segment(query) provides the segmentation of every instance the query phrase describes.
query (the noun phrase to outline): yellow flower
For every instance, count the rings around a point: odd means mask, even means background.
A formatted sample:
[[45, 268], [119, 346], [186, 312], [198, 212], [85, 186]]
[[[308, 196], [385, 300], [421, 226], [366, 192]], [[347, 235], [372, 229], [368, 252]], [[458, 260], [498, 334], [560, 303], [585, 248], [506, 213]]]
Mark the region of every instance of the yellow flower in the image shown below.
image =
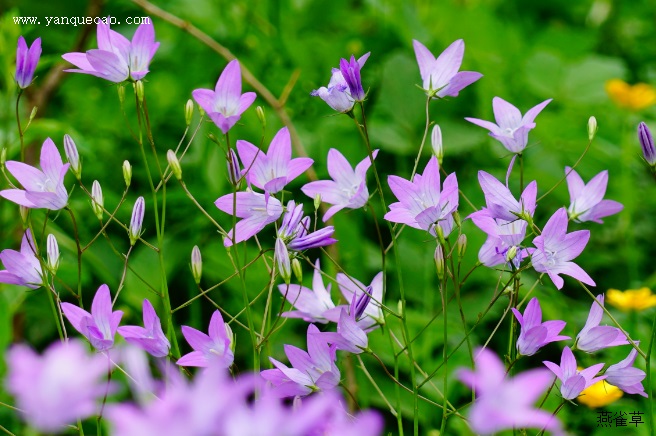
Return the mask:
[[613, 79], [606, 82], [605, 87], [607, 93], [613, 102], [621, 107], [636, 111], [646, 108], [652, 105], [656, 104], [656, 90], [653, 86], [643, 83], [631, 85], [619, 79]]
[[616, 289], [609, 289], [606, 294], [606, 302], [622, 310], [632, 310], [641, 311], [656, 306], [656, 295], [653, 294], [649, 288], [644, 287], [636, 290], [630, 289], [623, 292]]
[[579, 402], [586, 405], [591, 408], [596, 408], [605, 406], [614, 402], [621, 398], [623, 396], [623, 392], [617, 387], [606, 383], [604, 379], [595, 383], [582, 391], [578, 398]]

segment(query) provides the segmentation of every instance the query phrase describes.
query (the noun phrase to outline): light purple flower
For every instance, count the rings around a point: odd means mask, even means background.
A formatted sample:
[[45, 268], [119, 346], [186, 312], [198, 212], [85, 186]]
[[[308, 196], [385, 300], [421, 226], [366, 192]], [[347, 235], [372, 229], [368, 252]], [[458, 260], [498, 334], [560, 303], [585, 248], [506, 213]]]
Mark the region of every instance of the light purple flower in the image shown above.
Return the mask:
[[[372, 280], [369, 286], [365, 286], [362, 282], [343, 273], [338, 273], [336, 279], [341, 292], [346, 301], [352, 302], [354, 298], [359, 301], [365, 293], [369, 293], [371, 297], [358, 320], [357, 323], [360, 328], [367, 332], [374, 330], [380, 325], [385, 323], [381, 304], [383, 300], [383, 273], [379, 272]], [[341, 305], [324, 312], [324, 317], [333, 322], [338, 322], [343, 309], [348, 309], [348, 305]]]
[[308, 352], [291, 345], [284, 345], [285, 352], [293, 368], [286, 366], [272, 357], [268, 358], [276, 368], [262, 371], [261, 376], [273, 385], [273, 392], [281, 398], [300, 396], [304, 396], [313, 392], [334, 389], [340, 381], [340, 373], [335, 363], [336, 355], [336, 347], [328, 345], [316, 326], [309, 324], [307, 332], [307, 342]]
[[619, 388], [626, 393], [631, 394], [637, 394], [647, 398], [649, 398], [641, 382], [646, 377], [646, 373], [640, 369], [633, 366], [637, 353], [637, 349], [632, 349], [629, 355], [623, 360], [611, 366], [606, 370], [605, 374], [607, 377], [606, 382]]
[[[327, 103], [330, 107], [338, 112], [348, 112], [352, 110], [355, 102], [355, 97], [351, 95], [349, 86], [345, 77], [340, 69], [334, 68], [332, 71], [332, 75], [327, 87], [322, 87], [316, 90], [312, 91], [311, 96], [318, 96]], [[358, 78], [360, 69], [363, 67], [371, 53], [367, 53], [360, 57], [357, 62], [358, 66]]]
[[323, 316], [324, 312], [335, 307], [335, 305], [332, 301], [330, 295], [331, 284], [325, 287], [321, 276], [320, 263], [318, 258], [315, 263], [315, 267], [312, 285], [312, 289], [299, 285], [294, 284], [288, 285], [279, 285], [278, 288], [281, 293], [293, 306], [296, 310], [282, 313], [281, 316], [291, 318], [301, 318], [307, 322], [313, 322], [326, 323], [329, 321]]
[[170, 344], [162, 329], [160, 320], [148, 299], [144, 299], [143, 304], [143, 317], [144, 327], [136, 326], [119, 326], [118, 333], [125, 338], [126, 341], [137, 346], [155, 357], [163, 357], [169, 355]]
[[510, 191], [508, 187], [504, 185], [493, 176], [485, 171], [479, 171], [478, 176], [479, 182], [485, 197], [487, 208], [483, 209], [489, 217], [510, 222], [522, 217], [532, 217], [536, 208], [537, 186], [536, 180], [527, 185], [520, 197], [518, 202]]
[[506, 378], [506, 370], [501, 360], [490, 350], [478, 348], [476, 351], [475, 370], [465, 369], [459, 369], [457, 376], [461, 382], [476, 391], [477, 397], [470, 409], [468, 414], [469, 424], [476, 433], [487, 435], [496, 433], [507, 429], [528, 428], [546, 429], [558, 435], [562, 434], [560, 422], [548, 412], [532, 407], [537, 399], [552, 383], [553, 377], [546, 369], [537, 369], [526, 371], [512, 378]]
[[27, 44], [23, 36], [20, 36], [18, 40], [16, 56], [16, 66], [15, 79], [20, 89], [26, 89], [32, 82], [36, 68], [42, 52], [41, 45], [41, 38], [37, 38], [28, 49]]
[[242, 113], [254, 102], [256, 95], [254, 92], [241, 93], [242, 86], [241, 77], [241, 71], [239, 62], [236, 59], [229, 62], [221, 74], [216, 84], [214, 91], [207, 89], [195, 89], [192, 93], [193, 98], [203, 109], [221, 131], [225, 134], [235, 125], [240, 118]]
[[108, 383], [102, 379], [108, 368], [108, 361], [100, 355], [88, 355], [83, 344], [75, 339], [65, 343], [55, 342], [40, 357], [30, 348], [24, 345], [14, 345], [7, 353], [8, 375], [6, 381], [7, 390], [16, 397], [16, 405], [21, 412], [22, 418], [35, 429], [47, 433], [58, 433], [65, 430], [64, 425], [73, 424], [78, 419], [83, 419], [96, 413], [98, 400], [105, 394]]
[[560, 366], [548, 361], [543, 362], [557, 377], [561, 382], [560, 392], [563, 398], [567, 400], [572, 400], [580, 395], [583, 390], [595, 383], [608, 378], [605, 376], [595, 377], [603, 367], [604, 363], [596, 364], [580, 371], [577, 368], [577, 362], [570, 348], [566, 346], [562, 353]]
[[576, 349], [590, 353], [609, 347], [629, 344], [627, 338], [619, 328], [611, 326], [601, 326], [599, 325], [603, 317], [604, 295], [600, 294], [592, 304], [586, 323], [584, 327], [577, 336], [576, 341]]
[[[364, 206], [368, 201], [369, 193], [366, 184], [366, 174], [371, 164], [371, 159], [367, 157], [357, 164], [355, 170], [338, 150], [330, 148], [327, 160], [328, 173], [333, 180], [312, 181], [301, 188], [304, 193], [313, 199], [319, 194], [322, 201], [333, 205], [322, 218], [324, 222], [328, 220], [336, 213], [344, 208], [357, 209]], [[375, 160], [378, 150], [374, 150], [372, 155]]]
[[452, 213], [457, 210], [459, 201], [458, 192], [458, 183], [454, 172], [444, 179], [443, 189], [440, 191], [440, 178], [439, 165], [436, 157], [432, 155], [425, 168], [423, 174], [415, 174], [412, 182], [394, 175], [388, 176], [388, 183], [393, 193], [399, 201], [389, 205], [390, 210], [384, 217], [387, 221], [405, 224], [415, 228], [425, 230], [434, 236], [437, 234], [435, 228], [438, 224], [446, 237], [451, 233], [453, 226], [453, 220]]
[[119, 83], [129, 79], [136, 81], [144, 78], [149, 71], [149, 65], [160, 44], [155, 41], [154, 25], [150, 22], [139, 25], [131, 41], [120, 34], [110, 29], [109, 21], [103, 19], [98, 22], [97, 29], [97, 35], [98, 49], [89, 50], [85, 53], [74, 52], [61, 55], [65, 60], [75, 65], [79, 69], [69, 69], [63, 71], [88, 74], [105, 79], [112, 82]]
[[89, 340], [92, 345], [99, 351], [107, 350], [113, 346], [114, 342], [114, 337], [121, 319], [123, 315], [123, 311], [113, 311], [110, 291], [107, 285], [103, 284], [98, 289], [93, 300], [90, 313], [79, 307], [69, 303], [61, 303], [61, 307], [62, 311], [74, 328]]
[[294, 201], [290, 200], [287, 206], [287, 211], [283, 217], [283, 221], [278, 232], [278, 238], [282, 239], [290, 250], [299, 251], [331, 245], [337, 242], [332, 236], [334, 232], [334, 226], [328, 226], [313, 232], [309, 232], [311, 225], [311, 220], [309, 216], [304, 216], [302, 204], [296, 205]]
[[340, 70], [348, 86], [351, 97], [356, 101], [363, 101], [366, 95], [361, 82], [361, 76], [360, 72], [361, 68], [359, 61], [356, 61], [353, 54], [348, 62], [345, 58], [340, 60]]
[[[273, 197], [266, 198], [264, 194], [261, 194], [250, 191], [233, 193], [226, 194], [215, 201], [215, 206], [224, 212], [242, 219], [241, 221], [237, 222], [235, 228], [230, 230], [227, 237], [223, 240], [226, 247], [246, 240], [258, 233], [267, 225], [276, 221], [283, 213], [282, 203]], [[233, 208], [233, 202], [236, 202], [236, 208]]]
[[491, 136], [500, 142], [508, 150], [513, 153], [520, 153], [526, 148], [528, 141], [528, 132], [537, 126], [534, 121], [537, 116], [552, 99], [548, 99], [532, 108], [522, 117], [521, 113], [516, 107], [499, 97], [494, 97], [493, 102], [493, 109], [495, 116], [496, 124], [488, 121], [467, 117], [466, 120], [489, 130]]
[[527, 305], [523, 315], [515, 308], [511, 308], [521, 327], [520, 334], [517, 343], [517, 349], [520, 355], [529, 356], [534, 354], [541, 348], [547, 344], [556, 341], [571, 339], [570, 337], [559, 335], [567, 323], [561, 320], [555, 320], [542, 322], [542, 314], [540, 305], [537, 298], [533, 298]]
[[0, 259], [7, 270], [0, 270], [0, 283], [14, 284], [27, 287], [31, 289], [36, 289], [42, 285], [44, 281], [42, 268], [40, 262], [35, 253], [36, 247], [30, 229], [27, 229], [22, 238], [20, 251], [16, 251], [11, 249], [7, 249], [0, 251]]
[[534, 268], [537, 272], [547, 273], [558, 290], [563, 287], [564, 281], [559, 274], [568, 275], [589, 285], [596, 286], [595, 282], [580, 266], [570, 261], [575, 258], [583, 251], [590, 237], [590, 232], [586, 230], [577, 231], [567, 234], [567, 227], [568, 221], [566, 208], [561, 208], [550, 218], [542, 230], [542, 234], [533, 239], [533, 244], [538, 248], [532, 253], [531, 261]]
[[180, 358], [176, 363], [181, 366], [207, 367], [215, 365], [224, 368], [228, 368], [232, 365], [234, 358], [232, 347], [234, 346], [233, 341], [234, 336], [228, 324], [225, 324], [220, 312], [217, 309], [213, 314], [209, 324], [208, 335], [193, 328], [186, 326], [182, 326], [182, 332], [184, 337], [194, 350]]
[[0, 191], [1, 196], [15, 203], [28, 208], [44, 208], [52, 210], [60, 210], [68, 204], [68, 194], [64, 185], [63, 181], [70, 164], [64, 164], [57, 148], [51, 138], [46, 138], [41, 149], [40, 160], [41, 170], [18, 161], [6, 161], [6, 167], [9, 171], [23, 186], [24, 190], [12, 189]]
[[441, 53], [437, 59], [433, 55], [426, 47], [417, 40], [413, 40], [413, 45], [423, 83], [423, 88], [427, 95], [433, 98], [442, 98], [448, 96], [457, 97], [460, 90], [473, 83], [482, 77], [482, 73], [466, 71], [457, 72], [460, 68], [464, 54], [465, 45], [463, 40], [460, 39], [455, 41]]
[[656, 166], [656, 150], [654, 144], [653, 138], [651, 134], [650, 130], [644, 122], [640, 122], [638, 129], [638, 137], [642, 148], [643, 156], [648, 165], [652, 166]]
[[348, 308], [342, 308], [340, 314], [336, 333], [330, 332], [322, 333], [323, 337], [330, 343], [336, 345], [338, 349], [350, 352], [355, 354], [359, 354], [368, 349], [368, 338], [367, 333], [356, 323], [363, 315], [370, 302], [372, 290], [369, 286], [366, 291], [360, 297], [353, 293], [353, 298]]
[[145, 211], [145, 201], [142, 195], [135, 202], [133, 209], [129, 228], [128, 233], [131, 245], [134, 245], [140, 237], [142, 233], [142, 228]]
[[580, 222], [591, 221], [598, 223], [603, 223], [601, 218], [618, 213], [623, 209], [623, 205], [617, 201], [609, 200], [603, 200], [606, 191], [608, 180], [608, 171], [605, 170], [593, 177], [587, 185], [583, 181], [577, 172], [569, 167], [565, 167], [565, 171], [567, 178], [567, 183], [570, 196], [570, 204], [568, 211], [570, 219]]
[[314, 161], [309, 158], [298, 158], [292, 159], [291, 139], [287, 127], [282, 127], [271, 141], [267, 154], [263, 152], [256, 146], [244, 140], [237, 140], [237, 148], [240, 159], [244, 167], [245, 176], [247, 181], [269, 194], [274, 194], [280, 191], [289, 183], [309, 168]]
[[517, 219], [513, 221], [507, 221], [500, 219], [493, 219], [488, 214], [488, 209], [484, 209], [470, 215], [468, 218], [471, 218], [475, 225], [485, 232], [489, 236], [479, 251], [478, 257], [480, 262], [487, 267], [492, 267], [497, 265], [506, 264], [511, 265], [515, 268], [519, 268], [522, 261], [529, 255], [530, 251], [526, 248], [522, 248], [521, 243], [525, 238], [527, 227], [527, 222], [523, 220]]

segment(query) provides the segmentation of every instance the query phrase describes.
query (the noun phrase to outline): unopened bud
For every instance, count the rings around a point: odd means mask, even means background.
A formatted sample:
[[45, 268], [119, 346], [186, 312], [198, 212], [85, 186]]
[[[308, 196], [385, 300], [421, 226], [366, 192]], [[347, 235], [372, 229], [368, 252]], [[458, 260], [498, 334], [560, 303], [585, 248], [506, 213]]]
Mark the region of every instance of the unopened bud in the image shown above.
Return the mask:
[[140, 80], [135, 83], [135, 91], [139, 102], [142, 103], [144, 98], [144, 86], [143, 82]]
[[589, 141], [592, 141], [596, 134], [598, 127], [596, 118], [593, 116], [591, 116], [588, 121], [588, 125], [587, 126]]
[[398, 315], [401, 317], [403, 317], [403, 304], [402, 300], [398, 300], [397, 305]]
[[202, 269], [203, 265], [202, 262], [202, 258], [200, 250], [198, 246], [194, 246], [192, 250], [191, 257], [191, 268], [193, 277], [197, 285], [200, 283], [202, 275]]
[[439, 164], [441, 165], [443, 161], [443, 148], [442, 135], [440, 127], [436, 124], [433, 128], [431, 134], [431, 143], [433, 152], [437, 159]]
[[299, 283], [302, 283], [303, 274], [302, 267], [300, 261], [296, 258], [294, 258], [291, 262], [291, 267], [293, 272], [296, 279]]
[[28, 221], [30, 209], [24, 206], [19, 206], [19, 211], [24, 228], [27, 228]]
[[457, 210], [452, 213], [452, 216], [454, 220], [455, 225], [459, 228], [460, 228], [462, 223], [460, 215], [458, 211]]
[[123, 85], [119, 85], [117, 89], [118, 93], [119, 103], [120, 101], [121, 105], [124, 103], [125, 99], [125, 88]]
[[457, 245], [457, 251], [459, 259], [462, 260], [466, 251], [467, 245], [467, 238], [465, 234], [461, 234], [458, 238], [456, 243]]
[[313, 202], [315, 210], [318, 210], [320, 207], [322, 201], [321, 196], [321, 194], [317, 193], [314, 198]]
[[129, 161], [125, 160], [122, 167], [124, 180], [127, 188], [128, 187], [129, 187], [131, 183], [132, 173], [132, 169], [131, 165]]
[[102, 190], [100, 185], [97, 180], [92, 183], [92, 208], [95, 215], [101, 221], [103, 217], [103, 212], [104, 202]]
[[236, 342], [236, 338], [229, 324], [225, 322], [224, 327], [225, 325], [226, 337], [228, 338], [230, 345], [229, 344], [230, 348], [234, 353]]
[[263, 106], [257, 106], [256, 109], [256, 113], [259, 120], [262, 125], [263, 128], [266, 128], [266, 120], [263, 108], [261, 107]]
[[282, 277], [286, 284], [289, 284], [291, 279], [291, 265], [288, 251], [287, 247], [282, 238], [277, 238], [275, 245], [274, 255], [280, 276]]
[[35, 117], [37, 113], [38, 109], [35, 105], [32, 110], [29, 117], [28, 123], [31, 123], [32, 121]]
[[188, 127], [191, 123], [192, 119], [194, 110], [194, 106], [193, 101], [194, 100], [190, 99], [186, 102], [185, 107], [185, 121]]
[[4, 147], [0, 153], [0, 166], [4, 166], [6, 161], [7, 155], [7, 149], [5, 148]]
[[205, 112], [203, 108], [201, 107], [203, 106], [198, 105], [198, 108], [200, 116], [203, 117], [205, 114]]
[[178, 181], [182, 179], [182, 175], [180, 163], [174, 151], [172, 150], [168, 150], [167, 153], [167, 159], [172, 172]]
[[48, 267], [52, 274], [56, 274], [56, 272], [59, 266], [60, 258], [60, 254], [58, 244], [56, 239], [53, 234], [49, 234], [47, 238], [47, 263]]
[[505, 258], [506, 262], [510, 262], [516, 257], [517, 253], [517, 248], [516, 246], [512, 246], [507, 250]]
[[642, 148], [643, 156], [646, 162], [651, 166], [656, 165], [656, 147], [655, 149], [653, 138], [649, 129], [645, 123], [641, 122], [638, 128], [638, 137]]
[[435, 224], [434, 226], [437, 238], [440, 243], [445, 245], [446, 243], [445, 237], [444, 235], [444, 231], [440, 225], [439, 224]]
[[437, 273], [439, 280], [444, 280], [444, 273], [445, 263], [444, 254], [443, 250], [442, 245], [437, 245], [434, 255], [434, 259]]
[[81, 165], [79, 156], [77, 148], [75, 143], [69, 134], [64, 134], [64, 145], [65, 153], [73, 173], [79, 181], [81, 175]]
[[140, 237], [142, 233], [142, 227], [145, 210], [145, 203], [143, 197], [139, 197], [136, 201], [133, 208], [130, 224], [128, 235], [129, 235], [131, 245], [134, 245]]
[[230, 150], [227, 156], [227, 171], [229, 182], [238, 189], [241, 178], [241, 170], [237, 155], [233, 149]]

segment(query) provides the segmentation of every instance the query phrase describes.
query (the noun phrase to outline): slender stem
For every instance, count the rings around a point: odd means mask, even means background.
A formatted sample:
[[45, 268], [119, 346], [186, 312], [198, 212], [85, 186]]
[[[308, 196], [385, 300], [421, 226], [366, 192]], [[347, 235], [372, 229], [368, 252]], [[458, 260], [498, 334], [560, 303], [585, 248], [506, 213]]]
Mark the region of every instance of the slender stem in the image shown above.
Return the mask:
[[74, 235], [76, 243], [77, 253], [77, 261], [78, 283], [78, 290], [77, 294], [78, 298], [78, 303], [81, 308], [83, 308], [82, 289], [81, 268], [82, 270], [82, 253], [83, 251], [80, 244], [78, 229], [75, 217], [71, 208], [66, 205], [66, 209], [70, 215], [74, 231]]
[[19, 134], [20, 142], [20, 158], [21, 162], [25, 162], [24, 134], [21, 124], [20, 119], [19, 105], [20, 99], [23, 93], [23, 89], [19, 89], [18, 94], [16, 99], [15, 110], [16, 120]]
[[413, 168], [411, 175], [409, 180], [412, 181], [417, 171], [418, 166], [428, 133], [430, 125], [429, 108], [431, 97], [427, 97], [425, 107], [425, 111], [426, 119], [424, 131], [422, 139], [420, 146]]

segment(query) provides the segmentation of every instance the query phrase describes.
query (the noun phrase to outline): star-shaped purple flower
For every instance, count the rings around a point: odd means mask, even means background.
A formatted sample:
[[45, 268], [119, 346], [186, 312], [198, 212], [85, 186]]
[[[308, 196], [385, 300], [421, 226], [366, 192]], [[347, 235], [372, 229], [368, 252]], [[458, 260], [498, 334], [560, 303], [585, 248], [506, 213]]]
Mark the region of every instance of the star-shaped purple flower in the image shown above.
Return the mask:
[[20, 251], [7, 249], [0, 251], [0, 259], [7, 270], [0, 270], [0, 283], [4, 283], [25, 286], [31, 289], [36, 289], [41, 286], [44, 280], [41, 265], [35, 253], [36, 247], [30, 229], [26, 229], [22, 239]]
[[[227, 236], [224, 240], [224, 245], [227, 247], [246, 240], [258, 233], [267, 225], [276, 221], [283, 213], [282, 203], [273, 197], [266, 198], [264, 194], [261, 194], [250, 191], [226, 194], [215, 201], [215, 206], [227, 214], [235, 215], [243, 220], [237, 222], [235, 228], [229, 231]], [[236, 208], [233, 209], [233, 202], [236, 202]]]
[[506, 221], [513, 221], [521, 217], [532, 217], [536, 208], [537, 184], [534, 180], [527, 185], [520, 197], [518, 202], [507, 187], [490, 174], [484, 171], [479, 171], [478, 176], [479, 182], [485, 197], [487, 208], [483, 209], [486, 215], [494, 219], [498, 219]]
[[225, 324], [220, 312], [217, 309], [213, 314], [209, 324], [208, 335], [198, 330], [188, 326], [182, 326], [182, 332], [184, 337], [194, 350], [180, 358], [176, 363], [181, 366], [207, 367], [215, 365], [225, 368], [229, 368], [232, 364], [234, 360], [234, 356], [232, 348], [233, 335], [229, 325]]
[[197, 89], [192, 92], [192, 96], [208, 115], [220, 130], [225, 134], [235, 125], [240, 118], [242, 113], [254, 102], [256, 95], [254, 92], [241, 93], [242, 86], [241, 77], [241, 71], [239, 62], [236, 59], [229, 62], [221, 74], [216, 84], [214, 91], [207, 89]]
[[467, 117], [466, 120], [489, 130], [491, 136], [499, 141], [508, 150], [513, 153], [520, 153], [526, 148], [528, 141], [528, 132], [537, 126], [534, 121], [537, 116], [552, 99], [548, 99], [532, 108], [522, 117], [521, 112], [513, 105], [499, 97], [494, 97], [493, 102], [493, 109], [495, 116], [496, 124], [488, 121]]
[[[383, 273], [379, 272], [372, 280], [369, 286], [365, 286], [361, 281], [342, 273], [337, 274], [336, 279], [341, 292], [345, 300], [351, 302], [355, 299], [359, 302], [363, 295], [368, 293], [371, 298], [367, 300], [367, 303], [357, 321], [358, 326], [362, 329], [367, 332], [374, 330], [380, 325], [385, 323], [381, 304], [383, 300]], [[333, 322], [338, 322], [342, 312], [344, 309], [348, 310], [348, 305], [341, 305], [324, 312], [324, 317]]]
[[[348, 112], [352, 110], [355, 103], [355, 97], [351, 95], [349, 85], [342, 71], [338, 68], [333, 68], [331, 78], [327, 87], [322, 87], [311, 92], [311, 96], [318, 96], [328, 104], [333, 109], [338, 112]], [[360, 71], [371, 53], [366, 53], [357, 60], [357, 68], [358, 80], [353, 80], [354, 83], [360, 83], [360, 89], [362, 84], [359, 80]], [[356, 66], [351, 65], [355, 72]]]
[[551, 342], [571, 339], [570, 337], [559, 335], [567, 323], [561, 320], [555, 320], [542, 322], [542, 314], [540, 305], [537, 298], [533, 298], [527, 305], [523, 315], [515, 308], [511, 308], [514, 314], [520, 324], [521, 328], [519, 337], [517, 341], [517, 349], [520, 355], [529, 356], [534, 354], [542, 347]]
[[560, 391], [563, 398], [567, 400], [571, 400], [579, 396], [583, 390], [595, 383], [608, 378], [605, 376], [595, 377], [603, 367], [604, 363], [596, 364], [580, 371], [577, 368], [577, 362], [570, 348], [566, 346], [562, 352], [560, 365], [547, 361], [542, 362], [557, 376], [561, 383]]
[[312, 289], [299, 285], [294, 284], [286, 285], [279, 285], [278, 288], [281, 293], [293, 306], [296, 310], [282, 313], [281, 316], [291, 318], [300, 318], [307, 322], [327, 323], [329, 321], [323, 316], [324, 312], [335, 307], [335, 305], [332, 301], [330, 295], [331, 283], [326, 287], [323, 282], [321, 274], [319, 258], [315, 263], [315, 267], [312, 284]]
[[16, 66], [15, 79], [20, 89], [26, 89], [32, 82], [36, 68], [42, 52], [41, 45], [41, 38], [36, 39], [28, 49], [24, 36], [20, 36], [18, 40], [16, 56]]
[[148, 299], [144, 299], [143, 304], [143, 317], [144, 327], [136, 326], [119, 326], [118, 333], [125, 338], [126, 341], [137, 346], [155, 357], [163, 357], [169, 355], [170, 344], [162, 329], [160, 320]]
[[607, 377], [606, 382], [619, 388], [626, 393], [631, 394], [637, 394], [647, 398], [649, 398], [641, 382], [646, 377], [646, 373], [642, 370], [633, 366], [637, 353], [637, 349], [632, 349], [629, 355], [623, 360], [611, 366], [606, 370], [605, 374]]
[[588, 184], [585, 184], [577, 172], [569, 167], [565, 167], [565, 172], [567, 176], [567, 183], [570, 196], [570, 204], [568, 211], [570, 219], [580, 222], [591, 221], [598, 223], [603, 223], [602, 218], [618, 213], [623, 209], [623, 205], [616, 201], [603, 199], [606, 191], [608, 180], [608, 171], [605, 170], [593, 177]]
[[321, 333], [327, 342], [336, 345], [338, 349], [350, 352], [354, 354], [359, 354], [368, 349], [368, 338], [367, 334], [357, 323], [363, 315], [370, 302], [372, 290], [370, 286], [366, 292], [359, 296], [354, 294], [350, 305], [346, 308], [342, 307], [337, 324], [337, 332], [329, 332]]
[[625, 345], [629, 343], [626, 337], [619, 328], [611, 326], [601, 326], [599, 325], [603, 317], [604, 294], [599, 294], [591, 306], [589, 314], [584, 327], [576, 337], [576, 349], [590, 353], [609, 347], [621, 345]]
[[518, 268], [523, 260], [528, 256], [529, 250], [521, 246], [522, 242], [525, 238], [527, 227], [527, 222], [523, 220], [517, 219], [513, 221], [507, 221], [500, 219], [493, 219], [488, 214], [488, 209], [484, 209], [470, 215], [468, 218], [471, 218], [475, 225], [487, 234], [488, 238], [479, 251], [478, 257], [480, 262], [484, 265], [488, 267], [505, 264]]

